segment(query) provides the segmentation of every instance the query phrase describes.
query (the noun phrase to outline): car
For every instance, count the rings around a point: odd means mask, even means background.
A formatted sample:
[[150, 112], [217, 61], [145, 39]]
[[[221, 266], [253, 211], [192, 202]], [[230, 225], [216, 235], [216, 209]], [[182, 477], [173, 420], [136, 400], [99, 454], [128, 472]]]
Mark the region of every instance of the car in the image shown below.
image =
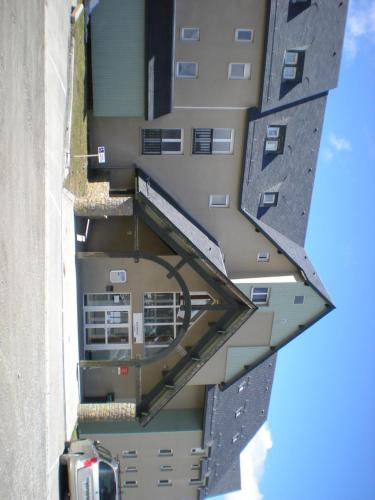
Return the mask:
[[118, 460], [114, 459], [109, 451], [99, 444], [100, 442], [89, 439], [73, 440], [65, 446], [65, 451], [60, 457], [60, 494], [61, 500], [120, 500], [119, 471], [119, 464]]

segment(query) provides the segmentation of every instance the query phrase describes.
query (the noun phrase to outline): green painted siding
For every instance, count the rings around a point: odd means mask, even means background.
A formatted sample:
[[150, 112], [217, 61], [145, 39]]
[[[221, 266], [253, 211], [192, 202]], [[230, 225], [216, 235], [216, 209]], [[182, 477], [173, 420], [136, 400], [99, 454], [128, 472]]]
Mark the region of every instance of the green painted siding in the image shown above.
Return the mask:
[[[254, 346], [232, 347], [227, 349], [226, 372], [226, 381], [239, 375], [245, 365], [253, 363], [259, 360], [267, 353], [271, 354], [270, 346], [277, 347], [293, 335], [299, 330], [299, 325], [307, 325], [320, 317], [326, 311], [325, 302], [317, 293], [314, 289], [299, 282], [273, 283], [241, 283], [236, 285], [250, 298], [251, 287], [266, 287], [270, 289], [269, 302], [267, 306], [260, 306], [258, 310], [255, 314], [260, 316], [264, 312], [271, 312], [274, 314], [272, 326], [272, 332], [270, 345], [264, 346]], [[304, 300], [303, 304], [295, 304], [294, 300], [296, 296], [303, 296]]]
[[229, 347], [227, 351], [226, 367], [225, 382], [227, 382], [238, 375], [245, 365], [249, 365], [253, 363], [262, 356], [266, 354], [269, 350], [268, 346], [260, 346], [255, 347]]
[[144, 116], [145, 110], [144, 94], [145, 90], [144, 48], [145, 28], [145, 0], [101, 0], [92, 12], [91, 21], [93, 102], [95, 116], [120, 117], [129, 117]]
[[[250, 292], [252, 287], [268, 287], [270, 290], [269, 302], [267, 306], [260, 306], [256, 314], [260, 314], [263, 312], [274, 312], [274, 319], [272, 329], [271, 345], [276, 346], [281, 343], [297, 330], [299, 325], [308, 324], [322, 314], [325, 310], [325, 302], [312, 287], [305, 286], [303, 282], [293, 282], [291, 283], [259, 283], [253, 284], [251, 283], [238, 285], [243, 292], [250, 297]], [[304, 296], [304, 304], [294, 304], [294, 300], [295, 296]]]
[[181, 410], [162, 410], [146, 427], [142, 427], [138, 422], [96, 422], [81, 424], [79, 426], [79, 432], [80, 436], [95, 434], [120, 434], [149, 433], [195, 431], [202, 430], [203, 420], [202, 411], [199, 409], [185, 409]]

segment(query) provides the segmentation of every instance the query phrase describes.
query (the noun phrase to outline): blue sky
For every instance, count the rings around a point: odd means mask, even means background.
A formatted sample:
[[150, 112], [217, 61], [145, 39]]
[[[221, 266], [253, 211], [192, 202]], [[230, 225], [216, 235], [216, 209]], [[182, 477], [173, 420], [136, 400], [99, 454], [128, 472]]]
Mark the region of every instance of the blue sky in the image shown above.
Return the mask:
[[375, 500], [375, 256], [375, 0], [351, 0], [338, 90], [331, 90], [328, 100], [306, 244], [307, 251], [338, 308], [282, 350], [279, 354], [267, 426], [249, 447], [247, 459], [242, 462], [244, 491], [219, 498], [236, 500]]

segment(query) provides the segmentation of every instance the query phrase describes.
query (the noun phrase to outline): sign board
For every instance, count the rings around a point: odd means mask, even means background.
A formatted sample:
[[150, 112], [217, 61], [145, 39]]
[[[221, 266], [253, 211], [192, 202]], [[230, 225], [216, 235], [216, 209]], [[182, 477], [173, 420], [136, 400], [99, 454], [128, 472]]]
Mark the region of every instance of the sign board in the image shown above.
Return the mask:
[[103, 146], [99, 146], [98, 149], [98, 159], [99, 163], [105, 163], [105, 147]]
[[144, 342], [143, 327], [143, 314], [141, 313], [133, 313], [133, 342], [137, 344], [142, 343]]
[[118, 375], [120, 376], [124, 376], [128, 375], [129, 371], [129, 368], [126, 366], [122, 367], [119, 367], [118, 370]]

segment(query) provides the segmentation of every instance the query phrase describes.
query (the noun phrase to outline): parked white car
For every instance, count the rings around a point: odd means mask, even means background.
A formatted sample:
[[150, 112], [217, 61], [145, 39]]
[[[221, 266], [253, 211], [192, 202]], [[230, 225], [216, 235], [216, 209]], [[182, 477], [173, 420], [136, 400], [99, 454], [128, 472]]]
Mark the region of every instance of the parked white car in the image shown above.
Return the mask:
[[60, 490], [62, 500], [68, 499], [73, 500], [120, 500], [119, 471], [119, 465], [118, 461], [114, 459], [109, 451], [100, 445], [98, 441], [86, 439], [73, 441], [69, 445], [67, 451], [60, 458], [60, 462], [62, 470]]

